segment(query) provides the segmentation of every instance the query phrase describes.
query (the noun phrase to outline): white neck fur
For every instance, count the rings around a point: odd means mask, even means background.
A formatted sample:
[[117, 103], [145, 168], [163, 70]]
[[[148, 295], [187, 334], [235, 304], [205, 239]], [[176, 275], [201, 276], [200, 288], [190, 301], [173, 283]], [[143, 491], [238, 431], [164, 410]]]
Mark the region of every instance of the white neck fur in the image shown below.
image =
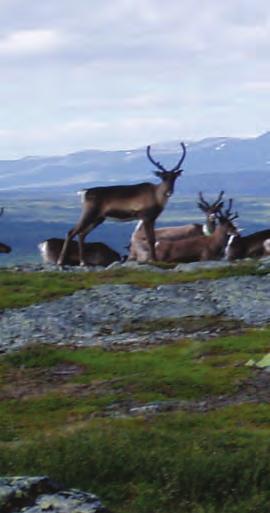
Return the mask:
[[207, 236], [213, 235], [212, 234], [209, 229], [207, 225], [208, 224], [203, 224], [203, 228], [202, 231], [203, 229], [203, 233], [206, 237]]
[[231, 234], [229, 237], [227, 244], [224, 251], [226, 257], [228, 257], [229, 248], [232, 244], [234, 239], [236, 236], [235, 234]]

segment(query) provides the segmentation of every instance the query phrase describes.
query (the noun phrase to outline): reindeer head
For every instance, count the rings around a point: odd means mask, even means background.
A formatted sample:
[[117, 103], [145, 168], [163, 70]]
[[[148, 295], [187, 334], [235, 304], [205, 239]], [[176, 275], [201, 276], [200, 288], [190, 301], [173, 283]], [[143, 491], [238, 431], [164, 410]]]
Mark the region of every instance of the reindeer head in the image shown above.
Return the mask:
[[221, 210], [224, 205], [224, 200], [223, 202], [222, 198], [224, 194], [224, 191], [220, 191], [218, 198], [212, 203], [207, 202], [203, 197], [203, 196], [202, 192], [199, 192], [199, 200], [197, 204], [200, 209], [206, 214], [209, 219], [213, 220], [217, 217], [217, 213]]
[[151, 163], [155, 165], [159, 170], [154, 172], [155, 175], [161, 179], [166, 186], [166, 196], [168, 197], [172, 195], [174, 191], [174, 186], [176, 178], [181, 175], [184, 170], [180, 169], [186, 155], [186, 148], [183, 142], [181, 142], [182, 150], [183, 150], [182, 155], [178, 163], [170, 170], [165, 169], [159, 162], [154, 160], [150, 154], [150, 150], [151, 146], [147, 146], [147, 156]]
[[203, 225], [203, 230], [205, 235], [210, 235], [214, 232], [216, 225], [216, 221], [218, 212], [223, 208], [224, 203], [222, 199], [224, 192], [225, 191], [221, 191], [217, 199], [212, 203], [208, 203], [203, 197], [202, 192], [199, 192], [199, 200], [197, 204], [200, 209], [206, 214], [206, 224]]
[[229, 200], [229, 204], [227, 209], [223, 211], [222, 207], [217, 214], [217, 217], [221, 226], [223, 226], [226, 230], [227, 235], [238, 235], [239, 233], [237, 228], [233, 222], [233, 221], [239, 217], [238, 212], [232, 213], [232, 208], [233, 200], [231, 197]]

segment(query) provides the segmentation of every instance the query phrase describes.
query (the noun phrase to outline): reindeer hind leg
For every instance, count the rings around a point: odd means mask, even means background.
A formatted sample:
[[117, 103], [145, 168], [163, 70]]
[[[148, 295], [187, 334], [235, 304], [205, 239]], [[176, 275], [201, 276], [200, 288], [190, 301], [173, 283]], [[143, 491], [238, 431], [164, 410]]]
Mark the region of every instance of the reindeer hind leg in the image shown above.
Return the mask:
[[78, 234], [79, 248], [79, 252], [80, 266], [84, 266], [88, 264], [85, 262], [84, 251], [84, 241], [86, 236], [98, 226], [98, 225], [103, 223], [104, 219], [105, 218], [99, 218], [87, 226], [84, 230], [79, 232]]
[[79, 233], [78, 228], [79, 227], [73, 227], [68, 233], [66, 237], [59, 256], [57, 262], [57, 264], [61, 266], [64, 264], [65, 260], [65, 259], [69, 245], [72, 239]]
[[77, 235], [86, 231], [88, 227], [92, 225], [95, 221], [94, 222], [95, 216], [95, 212], [94, 210], [91, 212], [87, 212], [87, 215], [83, 215], [77, 224], [70, 230], [69, 231], [64, 242], [61, 252], [58, 259], [58, 265], [63, 265], [65, 261], [66, 254], [68, 249], [68, 247], [72, 239]]

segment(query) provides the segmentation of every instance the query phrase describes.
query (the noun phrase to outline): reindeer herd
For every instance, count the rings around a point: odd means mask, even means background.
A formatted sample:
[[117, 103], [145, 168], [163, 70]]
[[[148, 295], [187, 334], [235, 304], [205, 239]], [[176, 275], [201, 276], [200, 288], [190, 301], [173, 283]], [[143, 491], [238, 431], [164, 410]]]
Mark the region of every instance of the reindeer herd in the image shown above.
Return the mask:
[[[52, 238], [42, 242], [38, 246], [44, 263], [63, 265], [98, 265], [107, 266], [115, 261], [120, 261], [125, 258], [104, 243], [85, 243], [86, 236], [106, 219], [114, 219], [120, 221], [139, 220], [130, 240], [128, 259], [140, 262], [155, 261], [172, 262], [190, 262], [194, 261], [219, 259], [225, 257], [230, 260], [249, 257], [259, 257], [270, 254], [270, 230], [262, 230], [242, 238], [239, 230], [233, 221], [238, 218], [238, 214], [232, 212], [233, 200], [229, 199], [227, 209], [224, 205], [223, 190], [214, 202], [208, 203], [200, 191], [197, 204], [205, 216], [204, 224], [192, 224], [154, 229], [156, 220], [164, 209], [169, 198], [174, 192], [175, 181], [184, 172], [181, 168], [186, 155], [186, 146], [181, 142], [182, 154], [176, 165], [169, 170], [151, 156], [151, 146], [147, 147], [146, 153], [149, 160], [158, 169], [154, 173], [160, 180], [159, 185], [148, 182], [131, 185], [125, 185], [89, 188], [80, 192], [82, 203], [82, 212], [79, 221], [68, 233], [65, 239]], [[0, 253], [9, 253], [12, 248], [0, 242]], [[72, 239], [78, 236], [78, 243]], [[3, 207], [0, 211], [0, 217], [3, 213]]]

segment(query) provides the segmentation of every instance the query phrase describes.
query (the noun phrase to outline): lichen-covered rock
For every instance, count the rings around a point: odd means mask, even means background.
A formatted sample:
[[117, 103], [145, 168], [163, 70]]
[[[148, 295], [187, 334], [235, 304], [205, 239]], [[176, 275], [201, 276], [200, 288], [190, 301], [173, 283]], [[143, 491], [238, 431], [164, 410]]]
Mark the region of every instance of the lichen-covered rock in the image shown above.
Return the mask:
[[100, 338], [105, 343], [108, 336], [122, 334], [124, 325], [128, 322], [160, 319], [165, 318], [183, 318], [189, 316], [208, 316], [220, 314], [215, 305], [204, 293], [203, 287], [192, 284], [183, 284], [179, 285], [162, 285], [156, 288], [143, 289], [132, 285], [101, 285], [88, 290], [83, 290], [57, 300], [20, 309], [6, 309], [0, 317], [0, 351], [10, 351], [14, 349], [18, 349], [27, 343], [41, 342], [46, 343], [59, 343], [83, 345], [95, 345]]
[[138, 322], [172, 319], [183, 319], [189, 317], [222, 316], [228, 319], [236, 319], [247, 324], [260, 326], [270, 322], [270, 303], [269, 299], [270, 281], [270, 274], [263, 276], [247, 276], [231, 277], [214, 280], [203, 280], [192, 283], [162, 285], [152, 288], [142, 288], [132, 285], [102, 285], [79, 291], [70, 296], [45, 303], [17, 309], [7, 309], [0, 314], [0, 353], [19, 349], [29, 343], [38, 343], [70, 344], [80, 346], [106, 346], [118, 340], [126, 339], [126, 325]]
[[73, 489], [65, 491], [62, 486], [56, 483], [45, 476], [39, 477], [4, 477], [0, 478], [0, 509], [1, 513], [41, 513], [48, 511], [51, 513], [110, 513], [102, 505], [96, 496], [92, 494]]
[[232, 263], [228, 261], [222, 260], [216, 261], [218, 260], [211, 260], [209, 261], [202, 261], [186, 263], [181, 263], [177, 265], [173, 268], [173, 272], [192, 272], [200, 270], [222, 269], [228, 267], [232, 267]]

